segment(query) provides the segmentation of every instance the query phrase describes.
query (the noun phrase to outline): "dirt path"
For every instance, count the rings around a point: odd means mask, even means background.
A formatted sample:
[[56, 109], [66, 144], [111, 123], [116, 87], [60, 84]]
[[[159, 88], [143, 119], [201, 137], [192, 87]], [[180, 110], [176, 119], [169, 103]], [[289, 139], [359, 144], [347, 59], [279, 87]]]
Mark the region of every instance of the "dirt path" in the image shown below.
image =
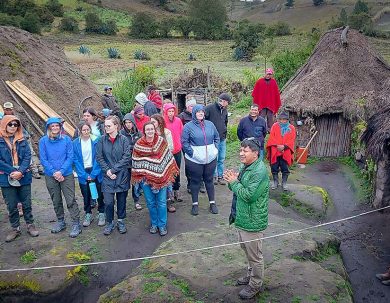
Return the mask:
[[[348, 273], [350, 281], [352, 286], [354, 302], [358, 303], [363, 302], [368, 302], [383, 303], [390, 302], [390, 287], [383, 286], [375, 277], [375, 273], [382, 272], [390, 265], [390, 234], [389, 230], [390, 210], [383, 213], [375, 213], [342, 223], [334, 225], [331, 229], [339, 236], [342, 242], [340, 247], [344, 265]], [[306, 168], [301, 181], [306, 184], [323, 186], [331, 196], [334, 206], [333, 210], [328, 216], [327, 221], [339, 219], [361, 213], [370, 209], [367, 205], [359, 204], [356, 197], [356, 189], [349, 179], [351, 175], [350, 169], [336, 162], [328, 161], [324, 161], [315, 164]]]

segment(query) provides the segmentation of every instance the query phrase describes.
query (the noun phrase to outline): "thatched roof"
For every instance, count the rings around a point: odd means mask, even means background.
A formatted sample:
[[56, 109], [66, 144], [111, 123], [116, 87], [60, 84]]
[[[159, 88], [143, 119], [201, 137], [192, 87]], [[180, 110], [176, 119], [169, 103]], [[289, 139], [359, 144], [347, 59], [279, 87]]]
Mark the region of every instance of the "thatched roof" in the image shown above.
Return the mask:
[[321, 39], [307, 62], [285, 86], [282, 93], [283, 106], [288, 110], [301, 114], [318, 116], [324, 114], [343, 113], [345, 117], [352, 118], [358, 117], [366, 119], [367, 113], [373, 113], [390, 103], [390, 67], [369, 42], [364, 35], [355, 30], [349, 30], [347, 34], [347, 46], [341, 43], [342, 28], [326, 32]]
[[368, 120], [366, 129], [362, 135], [361, 139], [365, 143], [366, 147], [366, 151], [370, 154], [373, 159], [377, 161], [382, 160], [385, 153], [389, 153], [390, 149], [390, 106], [375, 114]]

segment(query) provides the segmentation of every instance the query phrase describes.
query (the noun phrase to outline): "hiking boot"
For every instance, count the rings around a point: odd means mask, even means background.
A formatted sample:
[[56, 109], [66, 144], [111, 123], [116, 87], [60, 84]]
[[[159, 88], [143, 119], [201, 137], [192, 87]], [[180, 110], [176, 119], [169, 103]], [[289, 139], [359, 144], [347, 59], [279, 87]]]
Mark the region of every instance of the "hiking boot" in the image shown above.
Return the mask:
[[166, 227], [161, 227], [160, 229], [159, 227], [159, 232], [160, 236], [164, 236], [167, 235], [168, 232], [167, 231]]
[[219, 181], [218, 183], [218, 178], [216, 177], [214, 177], [214, 182], [213, 180], [214, 185], [218, 185]]
[[192, 205], [191, 215], [196, 216], [198, 215], [198, 205]]
[[17, 228], [13, 228], [10, 232], [6, 237], [6, 242], [10, 242], [14, 240], [21, 235], [21, 229], [19, 225]]
[[170, 200], [169, 200], [167, 202], [167, 210], [169, 213], [173, 213], [176, 212], [176, 208], [172, 205], [172, 201]]
[[218, 209], [215, 203], [210, 203], [209, 211], [213, 214], [218, 214]]
[[246, 277], [242, 277], [237, 280], [236, 283], [237, 286], [246, 285], [248, 285], [250, 280], [250, 276], [244, 276]]
[[174, 200], [177, 202], [182, 202], [183, 200], [181, 196], [179, 191], [178, 190], [174, 190]]
[[58, 219], [57, 223], [55, 224], [51, 230], [51, 233], [57, 233], [61, 232], [61, 231], [66, 229], [66, 224], [64, 219]]
[[84, 218], [83, 225], [84, 227], [88, 227], [91, 223], [93, 220], [92, 214], [90, 213], [86, 213]]
[[39, 233], [34, 224], [28, 224], [27, 227], [27, 232], [31, 237], [35, 237], [39, 236]]
[[152, 234], [156, 234], [158, 230], [159, 229], [155, 226], [151, 226], [149, 230], [150, 233]]
[[69, 235], [69, 237], [74, 238], [75, 238], [80, 234], [81, 234], [82, 231], [81, 226], [79, 222], [75, 222], [72, 224], [72, 228], [71, 231]]
[[98, 216], [98, 226], [104, 226], [106, 222], [105, 221], [105, 214], [103, 213], [99, 213]]
[[276, 174], [274, 174], [273, 177], [273, 181], [271, 185], [271, 189], [274, 190], [278, 187], [279, 183], [278, 175]]
[[376, 277], [381, 281], [385, 281], [390, 280], [390, 268], [383, 274], [376, 274]]
[[287, 183], [288, 175], [289, 174], [283, 174], [282, 177], [282, 187], [284, 191], [288, 191]]
[[221, 185], [226, 185], [226, 181], [221, 177], [218, 177], [218, 183]]
[[253, 288], [252, 286], [248, 285], [246, 285], [239, 293], [239, 297], [242, 299], [250, 299], [254, 297], [260, 292], [260, 288]]
[[112, 223], [107, 223], [105, 228], [104, 229], [103, 234], [108, 236], [109, 235], [110, 235], [115, 228], [115, 226], [114, 222], [110, 222]]
[[127, 232], [127, 231], [124, 221], [120, 219], [118, 219], [117, 223], [117, 227], [120, 234], [123, 234]]
[[17, 205], [18, 212], [20, 217], [23, 217], [24, 213], [23, 212], [23, 208], [21, 203], [19, 202]]
[[32, 171], [32, 177], [36, 179], [41, 179], [41, 176], [38, 171]]

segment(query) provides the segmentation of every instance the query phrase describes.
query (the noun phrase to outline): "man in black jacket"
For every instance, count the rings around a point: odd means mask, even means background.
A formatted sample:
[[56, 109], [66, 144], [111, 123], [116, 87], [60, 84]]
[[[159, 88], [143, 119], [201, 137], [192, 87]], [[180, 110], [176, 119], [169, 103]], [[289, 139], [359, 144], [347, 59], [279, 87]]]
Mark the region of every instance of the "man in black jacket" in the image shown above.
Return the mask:
[[227, 129], [228, 117], [227, 106], [231, 101], [231, 97], [227, 93], [223, 93], [219, 96], [218, 101], [205, 107], [205, 119], [210, 121], [214, 124], [217, 129], [220, 138], [220, 142], [218, 145], [218, 152], [217, 165], [216, 170], [214, 174], [214, 184], [227, 185], [223, 178], [224, 168], [224, 162], [226, 155], [226, 145]]
[[110, 86], [105, 86], [104, 89], [104, 93], [102, 97], [101, 101], [103, 108], [107, 108], [112, 111], [112, 115], [117, 115], [122, 122], [123, 116], [120, 110], [120, 107], [117, 102], [115, 97], [113, 96], [112, 91], [112, 87]]

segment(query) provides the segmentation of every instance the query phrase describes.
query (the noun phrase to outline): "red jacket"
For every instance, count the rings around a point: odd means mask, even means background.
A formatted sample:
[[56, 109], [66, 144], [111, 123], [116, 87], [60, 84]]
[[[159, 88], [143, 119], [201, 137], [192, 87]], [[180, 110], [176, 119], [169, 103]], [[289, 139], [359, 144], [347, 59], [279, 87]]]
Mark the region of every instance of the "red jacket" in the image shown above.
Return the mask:
[[277, 83], [273, 78], [270, 79], [268, 84], [264, 78], [260, 78], [256, 83], [252, 92], [253, 102], [258, 105], [260, 110], [267, 108], [271, 110], [275, 114], [277, 113], [281, 105], [281, 102], [279, 90]]
[[[163, 114], [166, 126], [171, 132], [173, 141], [173, 149], [172, 153], [175, 154], [181, 151], [182, 148], [181, 137], [183, 129], [183, 125], [181, 119], [177, 117], [176, 118], [177, 113], [177, 109], [175, 105], [171, 103], [165, 103], [163, 107]], [[168, 118], [167, 111], [173, 108], [175, 111], [175, 115], [172, 121]]]
[[151, 101], [152, 101], [157, 108], [157, 109], [161, 110], [162, 108], [163, 101], [162, 98], [159, 93], [155, 91], [152, 91], [148, 94], [147, 99]]
[[[281, 128], [278, 122], [277, 122], [272, 125], [270, 130], [270, 134], [267, 143], [267, 158], [270, 164], [274, 164], [277, 160], [277, 156], [282, 156], [289, 166], [291, 166], [293, 162], [295, 145], [296, 134], [295, 127], [290, 124], [291, 131], [287, 133], [282, 137], [281, 132]], [[277, 145], [285, 145], [285, 149], [282, 152], [277, 150]]]
[[142, 119], [138, 119], [135, 114], [134, 117], [134, 118], [136, 126], [139, 132], [143, 134], [143, 130], [144, 124], [145, 124], [150, 121], [150, 117], [149, 117], [145, 115], [144, 116]]

